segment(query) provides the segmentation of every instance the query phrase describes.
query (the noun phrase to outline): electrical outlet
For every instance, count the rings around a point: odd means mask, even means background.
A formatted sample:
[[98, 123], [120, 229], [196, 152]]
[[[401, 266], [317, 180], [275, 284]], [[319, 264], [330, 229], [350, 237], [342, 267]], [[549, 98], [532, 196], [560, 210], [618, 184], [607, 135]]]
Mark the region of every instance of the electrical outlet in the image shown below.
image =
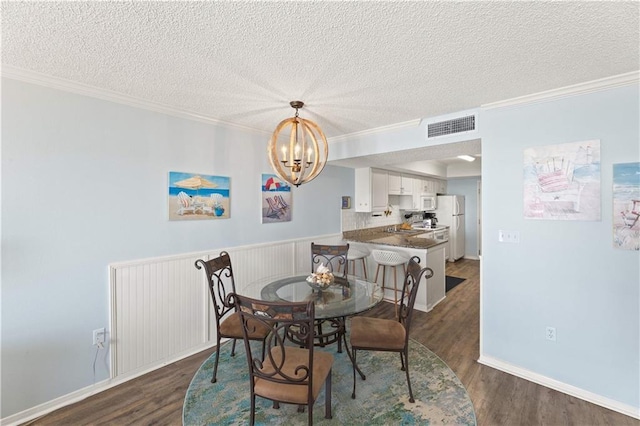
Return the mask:
[[546, 339], [552, 341], [556, 341], [556, 328], [554, 327], [546, 327]]
[[516, 244], [520, 242], [519, 233], [519, 231], [511, 231], [499, 230], [498, 233], [498, 241], [501, 242], [512, 243], [516, 243]]
[[106, 336], [105, 338], [106, 333], [105, 328], [99, 328], [101, 329], [97, 329], [93, 330], [93, 345], [95, 345], [102, 346], [105, 342]]

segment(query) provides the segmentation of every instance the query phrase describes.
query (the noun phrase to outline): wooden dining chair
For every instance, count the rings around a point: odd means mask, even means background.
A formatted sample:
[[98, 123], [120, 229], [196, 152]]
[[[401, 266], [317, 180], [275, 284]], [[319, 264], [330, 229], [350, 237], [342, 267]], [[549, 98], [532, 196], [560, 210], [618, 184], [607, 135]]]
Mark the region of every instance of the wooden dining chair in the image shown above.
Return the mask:
[[[301, 302], [274, 302], [253, 299], [232, 293], [229, 297], [239, 309], [240, 313], [249, 370], [251, 401], [250, 425], [255, 423], [255, 405], [257, 396], [273, 401], [274, 408], [279, 408], [279, 403], [297, 404], [299, 413], [306, 404], [308, 411], [308, 424], [313, 425], [313, 406], [324, 384], [325, 392], [325, 418], [332, 419], [331, 402], [331, 375], [334, 358], [331, 354], [314, 349], [314, 325], [315, 313], [313, 301]], [[251, 337], [258, 325], [268, 329], [269, 333], [266, 338], [267, 352], [260, 357], [255, 355], [250, 343]], [[291, 335], [295, 336], [296, 344], [292, 343], [289, 339]]]
[[312, 242], [311, 245], [311, 272], [315, 272], [320, 263], [326, 265], [335, 276], [339, 276], [346, 277], [348, 273], [348, 264], [347, 260], [349, 248], [349, 244], [339, 245], [332, 245], [316, 244]]
[[423, 277], [427, 280], [433, 276], [433, 270], [427, 267], [420, 269], [419, 258], [415, 256], [408, 261], [397, 319], [393, 320], [362, 316], [357, 316], [351, 319], [351, 333], [350, 340], [352, 351], [353, 377], [353, 385], [352, 398], [355, 398], [356, 382], [357, 350], [384, 351], [400, 352], [401, 370], [405, 371], [410, 397], [409, 402], [415, 402], [410, 381], [408, 352], [409, 334], [413, 310], [418, 290]]
[[[231, 355], [235, 357], [235, 351], [236, 339], [243, 339], [243, 334], [240, 315], [237, 311], [236, 307], [227, 303], [228, 295], [236, 292], [235, 283], [231, 261], [229, 254], [224, 250], [219, 257], [206, 261], [199, 259], [194, 263], [197, 269], [204, 269], [211, 298], [213, 303], [216, 326], [217, 347], [213, 373], [211, 382], [215, 383], [217, 379], [217, 372], [219, 359], [221, 339], [226, 338], [233, 339]], [[265, 327], [256, 327], [249, 337], [253, 340], [258, 340], [263, 342], [262, 347], [263, 353], [265, 349], [265, 344], [264, 340], [269, 330]]]

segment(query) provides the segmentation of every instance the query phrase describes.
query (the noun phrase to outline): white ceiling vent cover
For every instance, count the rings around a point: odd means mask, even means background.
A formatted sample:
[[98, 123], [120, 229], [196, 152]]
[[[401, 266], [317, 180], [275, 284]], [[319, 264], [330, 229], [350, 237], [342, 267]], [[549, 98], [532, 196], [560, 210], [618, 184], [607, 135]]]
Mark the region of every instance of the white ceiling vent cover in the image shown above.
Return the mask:
[[475, 131], [476, 119], [476, 115], [470, 115], [464, 117], [428, 124], [427, 133], [427, 137], [430, 138], [472, 131]]

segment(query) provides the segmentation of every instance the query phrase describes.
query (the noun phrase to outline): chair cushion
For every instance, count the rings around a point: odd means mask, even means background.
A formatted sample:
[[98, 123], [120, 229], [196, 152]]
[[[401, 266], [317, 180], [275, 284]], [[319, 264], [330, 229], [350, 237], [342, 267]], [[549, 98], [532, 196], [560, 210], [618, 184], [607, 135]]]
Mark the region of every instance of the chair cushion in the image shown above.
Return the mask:
[[406, 333], [404, 326], [396, 320], [382, 319], [362, 316], [358, 316], [351, 319], [350, 338], [351, 346], [357, 349], [388, 350], [400, 350], [404, 349]]
[[[256, 394], [269, 399], [296, 404], [307, 404], [307, 386], [294, 384], [275, 383], [264, 379], [256, 378], [254, 389]], [[333, 356], [329, 353], [318, 350], [314, 350], [313, 357], [313, 380], [312, 399], [316, 399], [327, 377], [330, 373], [334, 360]], [[295, 368], [301, 365], [308, 365], [308, 349], [286, 346], [285, 349], [285, 361], [282, 371], [290, 377], [296, 377]], [[281, 361], [282, 355], [281, 346], [272, 348], [270, 352], [277, 365]], [[267, 357], [261, 371], [267, 374], [272, 374], [275, 370]], [[304, 371], [299, 371], [298, 377], [304, 376]], [[283, 378], [280, 374], [275, 376]], [[309, 383], [305, 381], [302, 383]]]
[[[219, 332], [221, 337], [230, 338], [243, 339], [243, 334], [240, 313], [236, 312], [226, 318], [221, 323]], [[255, 327], [250, 327], [249, 339], [261, 340], [264, 339], [268, 333], [270, 329], [264, 324], [251, 319], [250, 318], [249, 323], [251, 325], [255, 324]]]

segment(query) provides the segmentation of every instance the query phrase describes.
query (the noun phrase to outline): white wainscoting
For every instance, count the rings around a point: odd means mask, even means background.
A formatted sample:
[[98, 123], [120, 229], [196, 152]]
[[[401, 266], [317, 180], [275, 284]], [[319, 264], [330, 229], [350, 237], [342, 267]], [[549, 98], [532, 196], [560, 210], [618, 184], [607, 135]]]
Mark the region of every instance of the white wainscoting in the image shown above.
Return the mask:
[[240, 247], [224, 248], [204, 252], [110, 264], [110, 324], [111, 378], [133, 377], [178, 360], [216, 344], [215, 318], [204, 272], [195, 268], [195, 261], [200, 258], [206, 260], [218, 256], [221, 251], [227, 251], [231, 258], [237, 290], [240, 294], [253, 283], [264, 282], [265, 278], [310, 272], [310, 243], [335, 244], [341, 242], [341, 233], [323, 236]]

